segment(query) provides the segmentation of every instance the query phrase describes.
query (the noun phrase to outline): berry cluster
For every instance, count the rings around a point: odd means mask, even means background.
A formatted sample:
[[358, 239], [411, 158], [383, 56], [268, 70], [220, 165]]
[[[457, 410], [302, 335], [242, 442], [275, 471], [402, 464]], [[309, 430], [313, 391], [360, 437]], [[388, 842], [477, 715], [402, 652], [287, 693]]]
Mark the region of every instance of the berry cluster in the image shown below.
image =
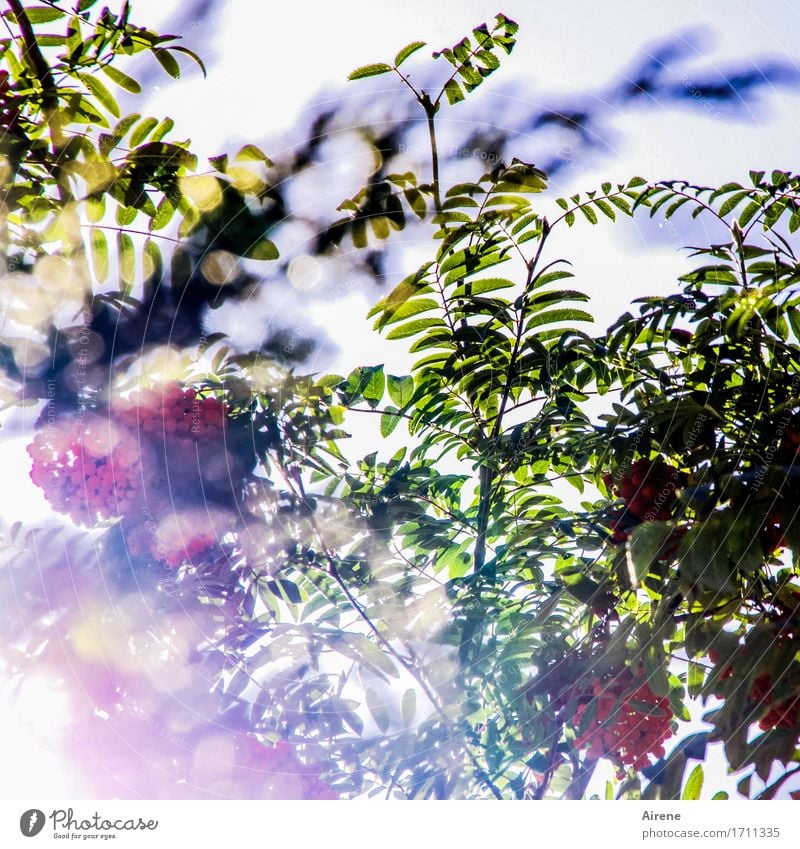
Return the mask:
[[152, 522], [139, 523], [127, 528], [125, 536], [127, 553], [134, 557], [149, 557], [175, 569], [187, 562], [197, 566], [201, 560], [206, 561], [210, 553], [219, 546], [216, 534], [197, 523], [196, 519], [190, 519], [182, 513], [177, 513], [158, 525]]
[[219, 475], [213, 461], [220, 456], [218, 439], [223, 436], [228, 408], [222, 401], [177, 385], [168, 385], [115, 400], [104, 418], [95, 413], [78, 420], [61, 419], [40, 432], [27, 449], [33, 461], [31, 476], [56, 511], [69, 515], [76, 524], [92, 525], [99, 520], [120, 517], [130, 555], [153, 558], [175, 569], [183, 562], [196, 562], [217, 545], [217, 536], [206, 511], [191, 510], [191, 501], [202, 489], [207, 468]]
[[274, 798], [308, 800], [336, 800], [340, 796], [325, 782], [319, 777], [320, 771], [315, 767], [303, 764], [297, 758], [293, 748], [289, 743], [282, 741], [273, 746], [262, 743], [254, 738], [248, 738], [238, 746], [237, 762], [240, 767], [259, 773], [263, 773], [270, 791]]
[[800, 725], [800, 694], [775, 704], [772, 680], [769, 672], [761, 672], [753, 683], [752, 696], [757, 705], [761, 705], [768, 708], [767, 712], [761, 717], [758, 723], [761, 730], [767, 731], [775, 728], [782, 729], [794, 729]]
[[668, 699], [654, 694], [647, 682], [639, 679], [627, 668], [610, 679], [594, 681], [589, 688], [584, 688], [577, 698], [578, 705], [574, 714], [573, 723], [577, 733], [576, 743], [579, 748], [587, 748], [591, 757], [613, 756], [623, 763], [639, 770], [649, 765], [651, 756], [661, 758], [665, 753], [663, 743], [672, 735], [671, 720], [672, 714]]
[[217, 545], [218, 541], [213, 529], [209, 527], [210, 518], [196, 511], [184, 511], [170, 516], [159, 524], [152, 541], [152, 553], [172, 568], [176, 568], [184, 562], [194, 562]]
[[176, 568], [184, 562], [192, 562], [202, 555], [207, 553], [216, 543], [215, 536], [202, 532], [187, 540], [180, 540], [171, 548], [166, 546], [162, 549], [164, 562], [171, 567]]
[[32, 460], [31, 480], [44, 491], [45, 496], [55, 511], [69, 515], [77, 524], [89, 524], [123, 514], [134, 505], [139, 489], [138, 471], [139, 455], [136, 440], [128, 433], [97, 417], [97, 419], [62, 421], [39, 433], [27, 448]]
[[673, 510], [677, 497], [676, 490], [685, 485], [686, 476], [676, 468], [660, 460], [653, 461], [642, 458], [631, 464], [629, 473], [621, 476], [618, 487], [615, 483], [611, 474], [604, 475], [604, 481], [608, 489], [625, 502], [625, 509], [612, 514], [610, 523], [612, 534], [610, 541], [614, 544], [624, 543], [629, 537], [631, 530], [644, 521], [666, 521], [673, 518]]
[[199, 395], [193, 388], [187, 389], [174, 385], [169, 387], [142, 390], [125, 399], [118, 400], [114, 405], [114, 411], [120, 420], [132, 428], [138, 428], [144, 433], [167, 440], [172, 438], [202, 441], [212, 439], [222, 434], [228, 411], [226, 405], [217, 398]]

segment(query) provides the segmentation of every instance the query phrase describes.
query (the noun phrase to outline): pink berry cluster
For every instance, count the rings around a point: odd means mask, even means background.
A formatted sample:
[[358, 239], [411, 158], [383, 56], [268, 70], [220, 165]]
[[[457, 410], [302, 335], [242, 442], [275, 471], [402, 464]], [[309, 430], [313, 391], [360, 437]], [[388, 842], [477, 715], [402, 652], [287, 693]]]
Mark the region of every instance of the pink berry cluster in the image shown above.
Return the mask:
[[226, 405], [216, 398], [199, 395], [193, 388], [186, 389], [176, 385], [162, 388], [142, 390], [125, 399], [118, 400], [113, 406], [114, 414], [126, 425], [163, 440], [178, 439], [191, 439], [202, 441], [215, 438], [222, 434], [228, 412]]
[[[32, 459], [31, 480], [42, 489], [53, 509], [69, 516], [77, 524], [90, 526], [101, 520], [121, 517], [130, 552], [136, 556], [146, 555], [175, 568], [186, 562], [192, 562], [217, 544], [216, 536], [199, 521], [187, 521], [179, 504], [185, 496], [178, 481], [171, 498], [152, 484], [163, 473], [164, 462], [186, 467], [187, 450], [196, 464], [196, 445], [208, 452], [215, 452], [223, 437], [228, 408], [221, 400], [175, 384], [157, 388], [145, 389], [115, 401], [102, 417], [99, 411], [80, 418], [56, 420], [38, 433], [27, 450]], [[143, 509], [146, 501], [160, 514], [156, 523], [151, 509]]]
[[240, 767], [258, 773], [262, 773], [274, 790], [276, 798], [311, 800], [332, 800], [340, 798], [338, 793], [329, 785], [320, 778], [320, 771], [315, 767], [301, 763], [290, 743], [281, 741], [272, 746], [249, 737], [238, 746], [237, 762]]
[[62, 421], [39, 433], [27, 449], [33, 461], [31, 475], [33, 482], [43, 490], [46, 497], [54, 509], [69, 516], [77, 524], [91, 525], [97, 521], [123, 514], [132, 508], [140, 491], [138, 446], [131, 434], [98, 417], [89, 419]]

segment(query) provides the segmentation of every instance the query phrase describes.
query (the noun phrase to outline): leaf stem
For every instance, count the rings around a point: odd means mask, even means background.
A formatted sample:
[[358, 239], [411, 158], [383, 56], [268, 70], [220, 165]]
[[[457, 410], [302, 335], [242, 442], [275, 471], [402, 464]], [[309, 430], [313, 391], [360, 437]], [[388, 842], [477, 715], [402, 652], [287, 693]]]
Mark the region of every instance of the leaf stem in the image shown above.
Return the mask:
[[[484, 567], [486, 558], [486, 540], [493, 497], [496, 470], [484, 463], [480, 468], [479, 479], [479, 503], [477, 519], [477, 535], [474, 556], [474, 574], [480, 574]], [[518, 315], [513, 349], [509, 359], [506, 379], [492, 428], [488, 437], [488, 444], [490, 451], [502, 430], [502, 422], [514, 382], [514, 376], [521, 347], [524, 330], [524, 311], [521, 307]], [[543, 218], [541, 235], [535, 254], [528, 264], [524, 293], [528, 291], [535, 277], [537, 266], [543, 250], [544, 244], [551, 230], [547, 220]]]
[[58, 115], [58, 89], [50, 66], [42, 53], [32, 25], [20, 0], [8, 0], [9, 6], [16, 20], [25, 49], [24, 53], [42, 89], [42, 109], [50, 134], [52, 148], [53, 160], [48, 167], [56, 183], [62, 203], [66, 204], [72, 200], [72, 193], [62, 180], [62, 171], [60, 163], [61, 151], [64, 140]]
[[155, 232], [116, 226], [112, 225], [103, 225], [95, 223], [81, 224], [82, 228], [98, 229], [130, 234], [143, 235], [149, 238], [157, 238], [177, 244], [182, 244], [182, 240]]
[[435, 115], [439, 107], [437, 102], [433, 103], [427, 93], [423, 92], [419, 99], [425, 111], [430, 141], [432, 166], [432, 184], [434, 205], [438, 216], [442, 214], [442, 206], [440, 190], [439, 163], [439, 157], [435, 126]]

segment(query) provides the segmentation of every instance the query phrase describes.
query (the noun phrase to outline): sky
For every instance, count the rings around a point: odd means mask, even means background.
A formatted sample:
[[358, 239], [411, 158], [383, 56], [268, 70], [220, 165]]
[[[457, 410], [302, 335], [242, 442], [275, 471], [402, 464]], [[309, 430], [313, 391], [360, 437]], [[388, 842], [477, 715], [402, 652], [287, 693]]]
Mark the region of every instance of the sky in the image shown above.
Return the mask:
[[[286, 8], [229, 0], [221, 9], [183, 23], [186, 44], [199, 47], [209, 68], [208, 80], [195, 72], [178, 84], [155, 82], [150, 104], [153, 115], [168, 114], [200, 150], [212, 154], [255, 139], [275, 156], [295, 140], [291, 127], [306, 120], [321, 102], [336, 106], [355, 96], [357, 84], [344, 81], [353, 67], [390, 58], [404, 44], [420, 38], [436, 49], [455, 42], [469, 29], [500, 10], [520, 23], [517, 48], [480, 91], [488, 116], [506, 95], [503, 86], [512, 80], [522, 83], [519, 108], [532, 110], [570, 96], [603, 97], [603, 91], [623, 74], [644, 46], [673, 36], [702, 43], [705, 68], [757, 65], [771, 57], [794, 61], [800, 26], [797, 11], [788, 2], [744, 3], [671, 3], [507, 2], [498, 8], [496, 2], [365, 2], [361, 0], [305, 4], [308, 13], [299, 20]], [[604, 180], [625, 180], [636, 173], [652, 179], [679, 177], [707, 185], [745, 178], [750, 167], [797, 169], [800, 93], [785, 88], [764, 92], [738, 116], [711, 100], [690, 105], [656, 104], [621, 111], [609, 101], [610, 138], [607, 155], [574, 160], [558, 180], [559, 192], [591, 189]], [[658, 223], [583, 230], [569, 239], [580, 239], [579, 255], [587, 260], [575, 270], [590, 279], [589, 288], [601, 294], [598, 325], [604, 325], [623, 309], [632, 294], [647, 294], [671, 283], [682, 266], [678, 248], [692, 238], [678, 219], [667, 227]], [[361, 354], [375, 349], [376, 341], [365, 322], [354, 321], [375, 293], [354, 288], [344, 299], [300, 300], [301, 320], [327, 328], [330, 342], [319, 365], [341, 372], [362, 361]], [[152, 0], [140, 0], [132, 5], [142, 20], [168, 23], [175, 8]], [[342, 345], [335, 328], [347, 327], [347, 346]], [[690, 62], [684, 85], [693, 86]], [[414, 251], [408, 251], [409, 266], [419, 260]], [[299, 308], [286, 299], [285, 312]], [[327, 185], [312, 187], [324, 196]]]
[[[610, 2], [492, 2], [371, 2], [344, 0], [336, 4], [310, 3], [301, 28], [286, 10], [231, 0], [219, 11], [191, 21], [184, 29], [186, 44], [207, 42], [202, 54], [210, 69], [208, 81], [197, 76], [181, 85], [164, 86], [153, 100], [153, 106], [174, 116], [198, 144], [218, 142], [227, 136], [266, 137], [291, 126], [311, 97], [324, 90], [331, 99], [345, 98], [354, 90], [343, 82], [352, 67], [391, 57], [401, 45], [420, 38], [436, 49], [453, 43], [472, 27], [502, 11], [521, 24], [516, 51], [504, 63], [503, 72], [485, 85], [484, 92], [500, 86], [500, 76], [521, 78], [530, 86], [530, 99], [545, 101], [556, 93], [591, 91], [623, 70], [645, 44], [673, 35], [688, 38], [691, 31], [706, 31], [714, 44], [709, 56], [713, 61], [758, 60], [770, 55], [792, 58], [799, 29], [797, 12], [788, 2], [743, 3], [719, 2], [666, 4]], [[709, 107], [707, 118], [693, 117], [690, 127], [676, 127], [674, 114], [663, 114], [625, 126], [624, 147], [615, 152], [623, 174], [647, 165], [669, 174], [709, 180], [750, 166], [752, 157], [784, 163], [796, 154], [793, 143], [797, 128], [795, 98], [773, 106], [772, 114], [754, 115], [755, 125], [730, 133]], [[133, 4], [143, 20], [170, 18], [164, 3], [142, 0]]]

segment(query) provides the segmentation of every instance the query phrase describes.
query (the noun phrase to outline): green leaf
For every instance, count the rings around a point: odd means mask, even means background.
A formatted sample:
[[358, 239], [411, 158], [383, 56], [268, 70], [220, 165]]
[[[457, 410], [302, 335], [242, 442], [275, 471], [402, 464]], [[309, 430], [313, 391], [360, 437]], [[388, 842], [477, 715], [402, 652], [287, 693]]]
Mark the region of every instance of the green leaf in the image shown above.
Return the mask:
[[612, 207], [605, 201], [597, 198], [594, 202], [594, 205], [603, 212], [604, 215], [613, 221], [616, 217], [615, 213]]
[[130, 140], [130, 146], [134, 148], [138, 147], [147, 137], [153, 129], [157, 127], [159, 123], [158, 119], [151, 117], [147, 117], [141, 121], [131, 135]]
[[102, 283], [107, 279], [109, 269], [108, 246], [105, 234], [101, 229], [93, 227], [90, 231], [90, 238], [91, 256], [93, 269], [98, 282]]
[[74, 63], [82, 57], [86, 47], [81, 37], [81, 19], [79, 15], [73, 15], [67, 28], [67, 52]]
[[743, 191], [741, 192], [737, 192], [730, 196], [724, 201], [719, 210], [719, 215], [723, 217], [729, 213], [745, 199], [749, 197], [749, 191]]
[[447, 98], [449, 104], [453, 105], [464, 100], [465, 96], [458, 82], [453, 79], [449, 79], [445, 85], [443, 91]]
[[465, 295], [479, 296], [488, 293], [497, 291], [508, 288], [512, 288], [515, 284], [510, 280], [502, 278], [483, 278], [459, 285], [452, 293], [453, 298]]
[[376, 692], [370, 689], [365, 689], [365, 698], [367, 706], [379, 729], [382, 733], [386, 733], [390, 725], [390, 718], [386, 704]]
[[246, 162], [262, 162], [269, 167], [273, 167], [273, 163], [255, 144], [247, 144], [240, 148], [235, 157], [235, 161]]
[[395, 58], [395, 66], [398, 67], [409, 58], [409, 57], [420, 49], [426, 46], [426, 42], [420, 41], [414, 41], [402, 48], [397, 54]]
[[134, 221], [137, 216], [138, 212], [135, 207], [131, 207], [119, 206], [116, 211], [116, 220], [118, 225], [122, 227], [126, 227]]
[[279, 252], [276, 245], [268, 239], [262, 238], [249, 247], [242, 256], [251, 259], [265, 261], [275, 260], [279, 258]]
[[385, 63], [375, 63], [359, 67], [353, 71], [348, 76], [348, 80], [356, 80], [379, 75], [387, 73], [393, 70], [391, 66]]
[[687, 676], [687, 688], [690, 697], [696, 697], [701, 694], [705, 681], [706, 668], [701, 664], [693, 661], [689, 661]]
[[416, 693], [415, 689], [407, 689], [402, 696], [401, 706], [401, 710], [403, 721], [406, 727], [410, 727], [415, 717], [417, 704]]
[[410, 336], [418, 335], [422, 331], [431, 327], [438, 326], [444, 327], [446, 326], [443, 320], [436, 318], [423, 318], [411, 321], [401, 325], [388, 333], [386, 338], [390, 340], [406, 338]]
[[300, 604], [302, 601], [302, 596], [299, 589], [295, 583], [286, 579], [279, 578], [273, 581], [267, 581], [267, 586], [272, 593], [277, 597], [282, 598], [292, 604]]
[[142, 253], [143, 269], [145, 278], [152, 278], [156, 280], [160, 280], [163, 270], [163, 260], [160, 249], [154, 240], [148, 238], [144, 244]]
[[423, 195], [417, 188], [409, 188], [404, 191], [405, 198], [414, 214], [420, 219], [424, 218], [427, 213], [427, 204]]
[[475, 57], [475, 61], [487, 71], [493, 71], [500, 67], [500, 60], [487, 50], [477, 51]]
[[362, 385], [361, 393], [366, 401], [373, 407], [377, 406], [383, 398], [386, 382], [383, 366], [375, 367], [364, 367], [363, 372], [365, 379]]
[[102, 71], [120, 87], [131, 93], [137, 94], [141, 92], [141, 86], [136, 80], [128, 76], [112, 65], [102, 65]]
[[697, 527], [692, 527], [686, 534], [680, 544], [678, 552], [681, 565], [680, 574], [682, 587], [689, 589], [706, 588], [721, 598], [737, 591], [734, 579], [734, 571], [720, 538], [726, 528], [720, 533], [720, 514], [716, 514]]
[[183, 46], [177, 45], [171, 45], [168, 49], [174, 52], [179, 52], [191, 58], [200, 68], [204, 77], [207, 77], [207, 70], [201, 58], [193, 51]]
[[415, 387], [413, 377], [409, 376], [405, 376], [401, 377], [392, 375], [388, 375], [387, 386], [389, 395], [392, 401], [400, 408], [405, 407], [410, 401], [413, 396]]
[[380, 422], [380, 433], [383, 438], [387, 438], [396, 428], [398, 424], [402, 421], [402, 417], [395, 414], [395, 408], [390, 407], [381, 415]]
[[347, 633], [342, 635], [345, 643], [352, 649], [353, 655], [357, 660], [368, 665], [376, 672], [384, 676], [389, 676], [395, 678], [399, 678], [399, 673], [394, 663], [384, 650], [369, 637], [358, 634]]
[[391, 228], [389, 223], [389, 219], [385, 216], [376, 215], [369, 218], [369, 222], [376, 237], [381, 240], [388, 239], [391, 233]]
[[177, 61], [167, 49], [154, 48], [152, 52], [162, 67], [173, 79], [180, 79], [180, 67]]
[[395, 309], [414, 295], [430, 291], [430, 287], [425, 282], [426, 265], [417, 272], [407, 277], [396, 286], [388, 296], [377, 303], [367, 314], [368, 319], [383, 311]]
[[37, 36], [37, 41], [40, 47], [63, 47], [66, 42], [66, 38], [63, 36], [42, 34]]
[[526, 322], [526, 331], [549, 324], [568, 322], [594, 322], [594, 316], [586, 311], [573, 308], [559, 308], [555, 309], [534, 312], [530, 319]]
[[135, 257], [134, 244], [131, 236], [127, 233], [123, 232], [117, 234], [117, 246], [120, 280], [120, 289], [124, 292], [128, 292], [131, 288], [135, 280]]
[[116, 117], [120, 118], [120, 112], [116, 101], [102, 82], [95, 76], [87, 74], [83, 74], [79, 77], [89, 90], [106, 110]]
[[26, 15], [31, 24], [38, 24], [49, 23], [61, 19], [66, 15], [66, 11], [46, 6], [34, 6], [25, 9]]
[[129, 155], [130, 161], [138, 161], [150, 168], [165, 167], [177, 168], [182, 167], [192, 169], [196, 167], [197, 157], [183, 147], [176, 144], [164, 142], [148, 142], [133, 150]]
[[379, 330], [387, 326], [421, 313], [440, 308], [440, 306], [438, 302], [430, 298], [422, 298], [418, 297], [407, 300], [396, 307], [388, 307], [380, 317], [375, 321], [375, 329]]
[[171, 118], [167, 117], [160, 122], [151, 135], [151, 142], [159, 142], [174, 128], [174, 122]]
[[692, 771], [685, 785], [681, 798], [683, 800], [699, 800], [701, 794], [704, 781], [704, 775], [702, 765], [698, 763]]
[[547, 186], [545, 173], [533, 165], [514, 158], [510, 167], [506, 168], [501, 171], [493, 188], [493, 192], [537, 193], [543, 191]]
[[649, 572], [654, 563], [662, 554], [673, 529], [670, 525], [664, 522], [646, 522], [634, 529], [626, 545], [626, 561], [629, 579], [633, 588], [638, 587]]
[[750, 222], [753, 217], [761, 211], [762, 207], [760, 201], [751, 201], [744, 209], [739, 216], [738, 221], [740, 227], [743, 228]]
[[365, 220], [362, 218], [356, 218], [352, 223], [351, 234], [354, 247], [361, 249], [366, 248], [368, 244], [368, 240]]
[[564, 572], [561, 577], [568, 592], [574, 597], [585, 604], [590, 605], [598, 601], [602, 594], [603, 589], [599, 584], [583, 574], [577, 573]]
[[105, 195], [101, 195], [97, 197], [88, 197], [85, 201], [85, 205], [87, 218], [90, 223], [96, 223], [102, 220], [106, 210]]
[[175, 213], [175, 209], [169, 197], [165, 196], [159, 203], [156, 211], [156, 215], [151, 219], [150, 227], [151, 231], [159, 230], [168, 225]]
[[114, 126], [112, 131], [112, 135], [116, 141], [115, 144], [118, 144], [141, 117], [141, 115], [137, 113], [132, 113], [120, 119]]
[[209, 157], [209, 163], [213, 166], [215, 170], [222, 174], [226, 173], [228, 162], [228, 158], [227, 154], [222, 154], [217, 156]]

